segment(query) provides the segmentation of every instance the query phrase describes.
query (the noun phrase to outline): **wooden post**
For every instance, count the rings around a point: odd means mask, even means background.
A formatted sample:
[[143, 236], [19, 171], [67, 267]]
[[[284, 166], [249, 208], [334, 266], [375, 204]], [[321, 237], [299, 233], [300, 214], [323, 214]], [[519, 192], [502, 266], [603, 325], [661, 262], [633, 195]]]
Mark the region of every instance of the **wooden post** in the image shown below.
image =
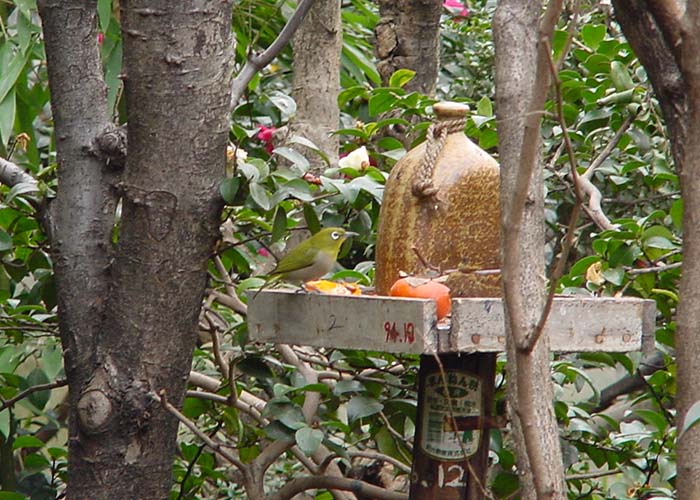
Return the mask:
[[418, 406], [410, 494], [411, 499], [459, 500], [484, 498], [485, 479], [488, 467], [489, 429], [494, 426], [493, 405], [495, 366], [495, 353], [465, 354], [452, 353], [432, 356], [422, 355], [419, 375]]

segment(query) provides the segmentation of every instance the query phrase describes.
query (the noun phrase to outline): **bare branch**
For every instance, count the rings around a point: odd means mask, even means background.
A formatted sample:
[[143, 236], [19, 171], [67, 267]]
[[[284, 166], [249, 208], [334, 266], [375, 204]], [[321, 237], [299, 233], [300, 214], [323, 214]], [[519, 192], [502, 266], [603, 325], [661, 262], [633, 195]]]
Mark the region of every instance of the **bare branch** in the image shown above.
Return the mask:
[[590, 179], [595, 171], [596, 171], [608, 157], [618, 144], [621, 139], [627, 131], [636, 118], [636, 114], [630, 114], [625, 119], [616, 132], [611, 140], [607, 142], [606, 146], [603, 149], [590, 164], [584, 173], [579, 177], [584, 177]]
[[581, 175], [576, 177], [574, 181], [578, 187], [584, 191], [589, 197], [588, 206], [583, 208], [598, 227], [605, 230], [616, 229], [617, 225], [613, 224], [605, 214], [601, 207], [602, 196], [599, 190], [591, 181], [592, 175], [600, 166], [611, 153], [634, 121], [636, 115], [630, 113], [625, 119], [611, 140], [607, 143], [605, 147], [589, 166], [585, 172]]
[[[276, 347], [286, 362], [294, 366], [304, 377], [307, 384], [314, 384], [318, 383], [318, 375], [316, 371], [311, 368], [308, 364], [300, 359], [289, 345], [279, 344]], [[311, 424], [314, 416], [317, 412], [320, 401], [320, 393], [306, 391], [304, 402], [302, 409], [306, 422]]]
[[211, 294], [217, 302], [224, 306], [228, 307], [234, 311], [240, 314], [245, 315], [247, 314], [247, 306], [235, 295], [225, 294], [216, 290], [212, 290]]
[[232, 83], [231, 103], [230, 106], [231, 110], [235, 109], [246, 89], [248, 84], [256, 74], [275, 58], [289, 42], [315, 1], [316, 0], [301, 0], [298, 5], [294, 13], [290, 18], [287, 23], [270, 46], [260, 54], [249, 56], [248, 60], [240, 72], [234, 79]]
[[623, 472], [620, 468], [614, 468], [616, 469], [595, 471], [585, 473], [568, 475], [566, 478], [567, 481], [578, 481], [597, 478], [606, 476], [619, 474]]
[[663, 264], [651, 267], [626, 270], [627, 274], [633, 276], [637, 275], [653, 273], [657, 273], [669, 270], [676, 269], [680, 269], [682, 266], [682, 262], [677, 262], [675, 263], [667, 264]]
[[22, 168], [11, 162], [0, 157], [0, 183], [12, 187], [20, 183], [33, 184], [38, 192], [38, 183], [31, 175], [25, 172]]
[[360, 480], [337, 477], [321, 476], [305, 476], [298, 477], [287, 483], [279, 490], [275, 493], [267, 496], [264, 500], [288, 500], [297, 494], [310, 489], [322, 488], [347, 491], [370, 498], [374, 498], [380, 500], [408, 500], [407, 494], [387, 490]]
[[551, 47], [546, 40], [544, 43], [555, 94], [555, 99], [557, 114], [557, 118], [562, 129], [562, 133], [570, 165], [571, 175], [574, 181], [574, 189], [576, 201], [572, 211], [563, 244], [554, 269], [551, 275], [548, 295], [536, 327], [533, 331], [527, 333], [524, 340], [526, 352], [531, 353], [542, 334], [548, 317], [551, 311], [558, 282], [564, 272], [569, 253], [574, 241], [576, 227], [583, 201], [577, 171], [578, 165], [564, 116], [561, 88], [561, 82], [558, 77], [558, 71], [551, 54]]
[[172, 415], [198, 437], [214, 452], [218, 454], [223, 458], [244, 472], [246, 467], [238, 458], [232, 455], [227, 451], [218, 443], [201, 431], [197, 426], [181, 413], [171, 404], [168, 402], [164, 389], [157, 394], [151, 392], [151, 397], [160, 401], [163, 407]]
[[49, 390], [67, 385], [67, 380], [63, 379], [60, 379], [50, 383], [41, 384], [30, 387], [26, 389], [10, 399], [2, 401], [1, 397], [2, 404], [0, 404], [0, 412], [12, 406], [21, 400], [36, 392], [39, 392]]
[[598, 227], [604, 230], [612, 230], [617, 229], [618, 225], [612, 223], [603, 211], [601, 206], [602, 196], [597, 187], [587, 178], [579, 176], [576, 181], [576, 186], [583, 190], [589, 196], [588, 206], [583, 208]]

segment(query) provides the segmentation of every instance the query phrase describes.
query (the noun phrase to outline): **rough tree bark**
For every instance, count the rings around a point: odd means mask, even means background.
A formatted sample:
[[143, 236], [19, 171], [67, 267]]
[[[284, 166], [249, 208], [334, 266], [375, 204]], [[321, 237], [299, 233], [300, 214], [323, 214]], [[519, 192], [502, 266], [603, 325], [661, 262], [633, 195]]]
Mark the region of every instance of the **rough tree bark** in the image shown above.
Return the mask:
[[[696, 365], [700, 355], [700, 245], [700, 59], [696, 56], [700, 50], [700, 4], [696, 2], [681, 2], [674, 0], [647, 2], [640, 0], [613, 0], [616, 17], [626, 37], [646, 70], [660, 104], [671, 141], [674, 160], [680, 176], [684, 205], [683, 228], [683, 270], [680, 285], [680, 300], [676, 315], [677, 327], [676, 337], [678, 372], [677, 376], [678, 396], [676, 401], [678, 425], [682, 423], [690, 406], [700, 400], [700, 371]], [[697, 499], [700, 491], [700, 462], [696, 459], [700, 448], [700, 427], [696, 426], [678, 438], [677, 498], [681, 500]]]
[[[152, 397], [153, 392], [165, 390], [173, 402], [180, 404], [189, 370], [206, 275], [205, 267], [216, 238], [221, 208], [216, 185], [224, 170], [230, 85], [231, 40], [230, 1], [174, 3], [167, 0], [130, 0], [121, 2], [124, 46], [125, 94], [127, 101], [129, 150], [126, 167], [118, 182], [103, 162], [89, 155], [90, 144], [109, 122], [97, 42], [96, 1], [46, 0], [39, 2], [46, 43], [59, 164], [59, 191], [54, 203], [52, 241], [59, 297], [60, 325], [71, 397], [68, 498], [93, 500], [121, 498], [165, 499], [169, 496], [177, 423]], [[117, 197], [123, 201], [118, 247], [113, 251], [111, 241]]]
[[[548, 55], [550, 46], [543, 47], [549, 26], [540, 27], [540, 4], [524, 0], [501, 0], [498, 5], [493, 23], [496, 52], [496, 107], [498, 123], [501, 178], [502, 247], [503, 251], [502, 278], [506, 310], [508, 399], [510, 415], [513, 425], [521, 482], [521, 494], [523, 499], [566, 499], [566, 492], [557, 423], [553, 412], [553, 392], [550, 373], [548, 341], [546, 337], [540, 338], [533, 348], [525, 348], [524, 339], [532, 336], [540, 319], [545, 301], [544, 264], [544, 227], [542, 173], [539, 154], [541, 117], [549, 81], [547, 61], [543, 65], [543, 55]], [[559, 13], [556, 3], [553, 7]]]
[[[342, 32], [340, 12], [340, 0], [327, 0], [323, 2], [317, 2], [301, 24], [292, 41], [294, 56], [293, 96], [297, 105], [297, 111], [291, 126], [291, 134], [304, 137], [312, 141], [328, 157], [331, 166], [337, 165], [339, 140], [337, 135], [331, 133], [339, 128], [339, 111], [337, 99], [340, 88], [340, 55], [342, 44]], [[311, 173], [319, 174], [326, 165], [322, 158], [310, 151], [307, 156], [311, 164]]]
[[429, 95], [434, 94], [439, 66], [439, 26], [442, 4], [442, 0], [379, 0], [380, 20], [375, 27], [376, 43], [376, 50], [378, 58], [377, 68], [384, 84], [388, 83], [390, 76], [398, 69], [406, 68], [416, 72], [414, 79], [405, 86], [406, 90], [419, 92]]

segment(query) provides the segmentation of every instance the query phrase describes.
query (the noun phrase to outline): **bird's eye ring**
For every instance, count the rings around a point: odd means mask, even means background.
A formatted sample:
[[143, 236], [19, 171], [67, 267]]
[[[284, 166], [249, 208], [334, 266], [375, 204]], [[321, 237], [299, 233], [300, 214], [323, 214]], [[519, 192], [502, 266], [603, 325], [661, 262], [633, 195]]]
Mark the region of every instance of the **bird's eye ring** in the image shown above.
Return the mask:
[[336, 240], [340, 238], [341, 237], [341, 233], [337, 231], [333, 231], [331, 234], [332, 239]]

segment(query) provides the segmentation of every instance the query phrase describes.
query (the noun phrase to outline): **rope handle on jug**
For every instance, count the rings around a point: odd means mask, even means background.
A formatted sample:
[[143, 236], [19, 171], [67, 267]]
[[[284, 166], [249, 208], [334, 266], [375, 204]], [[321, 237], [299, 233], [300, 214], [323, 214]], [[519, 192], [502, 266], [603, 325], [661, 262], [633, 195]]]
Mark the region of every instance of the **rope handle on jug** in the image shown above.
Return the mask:
[[464, 117], [449, 119], [442, 119], [431, 124], [427, 131], [426, 138], [426, 146], [421, 165], [417, 177], [413, 183], [412, 190], [413, 195], [419, 198], [428, 198], [433, 197], [437, 194], [438, 190], [433, 184], [433, 173], [437, 159], [444, 148], [447, 136], [452, 133], [462, 132], [466, 124], [467, 118]]

